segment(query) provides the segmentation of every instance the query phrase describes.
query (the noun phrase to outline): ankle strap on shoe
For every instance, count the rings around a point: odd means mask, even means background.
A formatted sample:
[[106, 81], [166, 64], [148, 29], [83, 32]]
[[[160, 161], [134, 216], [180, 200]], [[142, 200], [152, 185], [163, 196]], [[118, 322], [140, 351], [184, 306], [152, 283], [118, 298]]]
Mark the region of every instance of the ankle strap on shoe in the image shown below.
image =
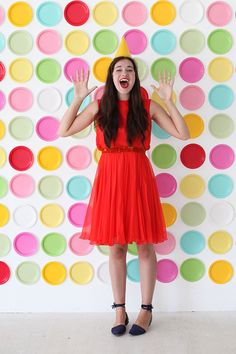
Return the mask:
[[141, 308], [149, 311], [152, 311], [153, 308], [152, 304], [148, 304], [148, 305], [143, 304], [142, 303]]
[[125, 303], [121, 304], [117, 304], [114, 302], [111, 307], [112, 307], [112, 309], [119, 307], [123, 307], [124, 308], [125, 307]]

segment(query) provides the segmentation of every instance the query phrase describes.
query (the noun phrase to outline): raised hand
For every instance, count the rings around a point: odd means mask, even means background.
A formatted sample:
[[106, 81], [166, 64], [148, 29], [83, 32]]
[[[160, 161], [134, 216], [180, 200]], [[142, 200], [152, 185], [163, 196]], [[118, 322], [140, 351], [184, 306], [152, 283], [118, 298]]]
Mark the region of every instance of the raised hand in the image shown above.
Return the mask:
[[167, 101], [171, 99], [173, 90], [174, 78], [175, 77], [171, 78], [171, 75], [169, 71], [166, 76], [166, 72], [164, 69], [163, 79], [159, 71], [158, 76], [159, 89], [156, 86], [152, 85], [151, 86], [158, 95], [163, 101]]
[[83, 99], [87, 96], [98, 87], [96, 86], [95, 86], [90, 89], [88, 87], [89, 71], [85, 74], [83, 69], [79, 70], [76, 70], [75, 75], [75, 80], [71, 75], [70, 78], [74, 85], [74, 97], [81, 98]]

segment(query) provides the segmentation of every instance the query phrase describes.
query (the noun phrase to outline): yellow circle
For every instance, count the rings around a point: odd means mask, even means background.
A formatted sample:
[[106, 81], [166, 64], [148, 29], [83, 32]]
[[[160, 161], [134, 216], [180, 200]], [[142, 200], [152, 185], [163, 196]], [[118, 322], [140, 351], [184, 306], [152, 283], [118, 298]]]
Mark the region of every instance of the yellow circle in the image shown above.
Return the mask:
[[94, 19], [99, 25], [104, 26], [110, 26], [116, 21], [118, 16], [118, 12], [116, 7], [113, 2], [107, 1], [102, 1], [98, 3], [97, 3], [94, 8], [93, 11], [93, 17]]
[[154, 22], [160, 25], [167, 25], [174, 21], [174, 20], [176, 16], [176, 11], [175, 7], [171, 2], [164, 0], [160, 0], [158, 1], [152, 5], [150, 15], [151, 13], [151, 18], [152, 18]]
[[85, 32], [77, 30], [69, 32], [65, 39], [65, 46], [68, 51], [74, 55], [79, 55], [83, 54], [88, 50], [89, 44], [89, 38]]
[[60, 262], [53, 261], [46, 264], [42, 270], [42, 276], [43, 278], [48, 284], [53, 285], [58, 285], [64, 282], [67, 274], [65, 266]]
[[[156, 92], [153, 92], [151, 96], [151, 99], [155, 101], [156, 103], [160, 104], [161, 107], [167, 111], [167, 108], [165, 103], [164, 103]], [[174, 91], [172, 93], [172, 99], [175, 104], [176, 102], [176, 95]]]
[[93, 66], [93, 73], [95, 77], [97, 80], [102, 82], [105, 83], [106, 81], [108, 70], [109, 67], [112, 61], [112, 59], [108, 57], [102, 57], [95, 62]]
[[16, 2], [12, 4], [9, 8], [8, 13], [8, 17], [11, 23], [16, 26], [21, 27], [23, 27], [29, 24], [32, 20], [33, 16], [33, 12], [31, 7], [28, 3], [19, 1], [21, 2]]
[[48, 170], [54, 170], [58, 169], [62, 162], [62, 155], [61, 151], [57, 148], [53, 146], [47, 146], [43, 148], [38, 152], [37, 160], [39, 164], [43, 169]]
[[9, 211], [7, 207], [5, 205], [1, 204], [0, 205], [0, 227], [2, 227], [8, 223], [9, 219]]
[[10, 64], [9, 71], [9, 73], [13, 80], [14, 80], [17, 82], [25, 82], [30, 80], [32, 76], [33, 72], [33, 67], [31, 62], [27, 59], [24, 58], [20, 58], [15, 60]]
[[199, 115], [192, 113], [188, 114], [187, 114], [183, 117], [186, 124], [188, 128], [190, 134], [190, 138], [195, 138], [201, 135], [204, 130], [204, 122], [202, 118]]
[[0, 147], [0, 167], [1, 167], [5, 164], [6, 160], [6, 154], [4, 149]]
[[0, 139], [4, 139], [3, 138], [5, 135], [5, 125], [3, 121], [1, 119], [0, 121]]
[[201, 196], [204, 192], [206, 187], [205, 188], [205, 183], [204, 179], [200, 176], [196, 174], [190, 174], [186, 176], [180, 181], [180, 190], [183, 195], [189, 198], [197, 198]]
[[94, 159], [96, 162], [97, 163], [98, 163], [101, 157], [102, 153], [97, 147], [94, 151]]
[[218, 82], [224, 82], [228, 80], [232, 77], [234, 70], [233, 64], [229, 59], [222, 57], [218, 57], [214, 59], [209, 63], [208, 70], [209, 76], [214, 80]]
[[60, 206], [57, 204], [47, 204], [41, 209], [40, 213], [40, 217], [41, 221], [45, 226], [50, 227], [56, 227], [63, 223], [64, 217], [64, 211], [61, 206]]
[[73, 281], [77, 284], [83, 285], [88, 284], [92, 280], [94, 275], [94, 271], [92, 266], [90, 263], [80, 261], [82, 262], [78, 262], [72, 265], [70, 269], [70, 276]]
[[227, 232], [225, 231], [220, 231], [222, 230], [212, 233], [208, 240], [208, 245], [210, 249], [214, 252], [219, 254], [223, 254], [227, 252], [232, 248], [233, 242], [232, 236]]
[[165, 222], [165, 223], [167, 227], [171, 225], [176, 221], [177, 215], [176, 208], [175, 210], [174, 206], [168, 203], [162, 203], [162, 208], [164, 216]]
[[230, 281], [234, 273], [232, 265], [227, 261], [223, 260], [219, 260], [213, 263], [212, 263], [209, 269], [209, 276], [215, 283], [222, 284], [226, 283]]

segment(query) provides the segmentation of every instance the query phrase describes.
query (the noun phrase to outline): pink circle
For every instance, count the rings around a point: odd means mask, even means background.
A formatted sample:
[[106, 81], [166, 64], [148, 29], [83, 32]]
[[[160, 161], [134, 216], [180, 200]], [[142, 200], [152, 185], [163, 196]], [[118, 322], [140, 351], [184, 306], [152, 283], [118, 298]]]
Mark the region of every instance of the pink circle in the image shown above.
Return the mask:
[[5, 14], [4, 10], [2, 6], [0, 6], [0, 25], [4, 22], [5, 18]]
[[74, 254], [81, 256], [89, 254], [93, 249], [95, 245], [91, 245], [89, 240], [85, 240], [81, 239], [80, 238], [81, 233], [76, 233], [71, 237], [69, 242], [69, 246]]
[[37, 35], [37, 40], [36, 42], [39, 49], [39, 50], [45, 54], [53, 54], [59, 51], [61, 47], [62, 43], [62, 40], [60, 35], [57, 31], [53, 30], [45, 30], [41, 32], [40, 32], [38, 36]]
[[125, 39], [127, 43], [129, 50], [131, 54], [139, 54], [143, 52], [146, 49], [147, 45], [147, 39], [146, 35], [142, 31], [135, 29], [127, 31], [124, 35]]
[[10, 184], [10, 188], [12, 193], [16, 196], [22, 198], [30, 196], [34, 191], [35, 189], [35, 184], [34, 180], [30, 175], [24, 174], [18, 174], [11, 179]]
[[188, 85], [190, 86], [186, 86], [181, 92], [179, 97], [181, 105], [185, 108], [189, 110], [196, 110], [198, 109], [204, 104], [205, 100], [205, 96], [204, 92], [200, 87], [193, 85]]
[[8, 99], [10, 106], [15, 110], [21, 112], [29, 110], [32, 107], [33, 103], [33, 97], [32, 93], [29, 89], [22, 87], [18, 87], [20, 88], [13, 89], [10, 93]]
[[59, 121], [55, 118], [51, 116], [45, 116], [38, 121], [36, 125], [36, 131], [38, 135], [42, 140], [49, 141], [53, 141], [57, 139], [58, 137], [57, 132], [59, 125]]
[[89, 65], [88, 64], [85, 60], [78, 58], [73, 58], [68, 61], [67, 62], [64, 67], [64, 74], [67, 79], [67, 80], [71, 81], [71, 76], [75, 81], [76, 77], [76, 71], [79, 70], [83, 69], [85, 74], [86, 73], [87, 73], [89, 69]]
[[68, 213], [68, 218], [71, 223], [76, 226], [81, 227], [83, 226], [85, 217], [86, 216], [87, 204], [83, 203], [75, 203], [69, 208]]
[[168, 197], [175, 193], [177, 187], [177, 183], [175, 177], [168, 173], [161, 173], [156, 176], [156, 180], [160, 196], [161, 197]]
[[207, 10], [207, 17], [210, 23], [211, 22], [213, 25], [218, 26], [224, 26], [229, 23], [232, 17], [232, 10], [230, 6], [226, 2], [222, 1], [216, 1], [209, 6]]
[[204, 66], [202, 62], [198, 59], [194, 57], [189, 57], [182, 61], [180, 65], [179, 70], [180, 75], [184, 81], [191, 83], [197, 82], [198, 81], [203, 77], [204, 73]]
[[139, 26], [143, 24], [146, 21], [147, 17], [147, 10], [144, 4], [138, 1], [131, 1], [125, 5], [122, 11], [122, 16], [124, 20], [128, 25], [133, 26]]
[[156, 244], [154, 244], [154, 248], [156, 253], [163, 255], [169, 254], [175, 249], [176, 243], [175, 237], [169, 232], [167, 232], [168, 236], [168, 239], [166, 241]]
[[22, 232], [15, 237], [13, 245], [17, 253], [23, 256], [30, 256], [35, 254], [38, 250], [38, 245], [39, 247], [38, 240], [32, 233], [24, 232]]
[[94, 100], [97, 100], [102, 98], [104, 92], [105, 86], [100, 86], [102, 87], [97, 88], [94, 94]]
[[6, 102], [5, 96], [3, 92], [3, 91], [0, 90], [0, 109], [1, 111], [4, 107]]
[[92, 157], [91, 154], [90, 150], [87, 147], [83, 146], [75, 146], [71, 148], [70, 148], [67, 153], [66, 156], [67, 162], [70, 167], [74, 169], [79, 170], [87, 168], [91, 162]]
[[218, 144], [220, 145], [216, 145], [210, 152], [210, 154], [209, 158], [211, 163], [215, 168], [220, 169], [226, 169], [230, 167], [233, 164], [235, 157], [233, 149], [229, 146], [225, 144]]
[[157, 262], [157, 277], [156, 277], [160, 282], [167, 283], [171, 282], [175, 280], [178, 274], [178, 268], [175, 262], [169, 259], [163, 259]]

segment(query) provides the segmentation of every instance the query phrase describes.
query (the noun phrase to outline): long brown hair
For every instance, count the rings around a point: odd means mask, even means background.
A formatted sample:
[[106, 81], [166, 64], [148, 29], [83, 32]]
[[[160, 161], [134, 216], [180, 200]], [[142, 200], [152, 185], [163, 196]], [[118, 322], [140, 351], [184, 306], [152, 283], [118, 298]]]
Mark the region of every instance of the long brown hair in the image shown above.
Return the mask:
[[94, 123], [95, 127], [98, 125], [103, 130], [104, 136], [104, 142], [108, 148], [111, 144], [111, 140], [116, 138], [119, 124], [118, 93], [113, 81], [112, 75], [116, 63], [123, 59], [127, 59], [132, 62], [135, 74], [135, 82], [129, 97], [129, 107], [127, 119], [127, 141], [129, 146], [131, 146], [133, 140], [136, 136], [140, 136], [143, 144], [145, 137], [144, 133], [148, 126], [148, 120], [147, 113], [144, 107], [140, 89], [140, 80], [139, 80], [137, 67], [135, 61], [129, 57], [121, 56], [115, 58], [111, 63], [109, 67], [104, 92], [102, 96], [98, 113], [96, 115]]

